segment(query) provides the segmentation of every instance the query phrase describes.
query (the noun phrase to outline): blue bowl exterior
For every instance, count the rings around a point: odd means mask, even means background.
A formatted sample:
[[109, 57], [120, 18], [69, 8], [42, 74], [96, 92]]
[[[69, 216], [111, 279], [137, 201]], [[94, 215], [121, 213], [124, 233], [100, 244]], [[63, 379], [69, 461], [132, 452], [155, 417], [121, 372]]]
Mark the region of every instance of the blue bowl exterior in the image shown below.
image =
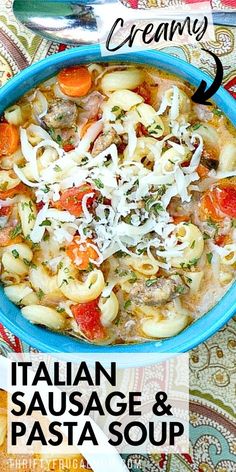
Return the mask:
[[[18, 308], [8, 300], [1, 287], [0, 294], [0, 321], [12, 332], [25, 342], [44, 352], [79, 353], [103, 352], [144, 353], [152, 352], [159, 353], [171, 353], [186, 352], [216, 333], [236, 312], [236, 282], [215, 307], [175, 337], [161, 341], [153, 341], [141, 344], [114, 346], [94, 346], [65, 335], [54, 333], [35, 325], [31, 324], [23, 318]], [[146, 51], [123, 55], [110, 56], [107, 58], [101, 57], [99, 45], [71, 49], [49, 57], [29, 67], [16, 76], [0, 89], [0, 114], [9, 106], [14, 103], [25, 93], [43, 81], [54, 75], [63, 67], [75, 64], [94, 62], [118, 61], [142, 63], [155, 66], [179, 76], [197, 87], [203, 78], [209, 86], [212, 82], [212, 78], [190, 64], [179, 59], [159, 51]], [[236, 110], [235, 101], [226, 90], [221, 87], [214, 96], [214, 101], [226, 114], [234, 126], [236, 126]]]

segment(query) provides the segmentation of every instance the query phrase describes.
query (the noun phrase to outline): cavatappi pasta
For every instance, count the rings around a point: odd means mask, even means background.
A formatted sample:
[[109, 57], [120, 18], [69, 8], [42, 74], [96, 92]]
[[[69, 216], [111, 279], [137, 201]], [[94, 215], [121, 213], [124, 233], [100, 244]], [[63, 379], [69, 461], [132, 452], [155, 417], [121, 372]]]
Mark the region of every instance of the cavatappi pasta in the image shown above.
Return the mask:
[[23, 316], [31, 322], [98, 344], [130, 343], [174, 336], [218, 302], [235, 278], [236, 256], [236, 131], [216, 106], [197, 105], [191, 101], [193, 90], [189, 84], [173, 76], [153, 68], [134, 64], [91, 64], [65, 69], [21, 98], [18, 103], [6, 110], [0, 121], [0, 240], [1, 278], [7, 298], [21, 307]]
[[5, 472], [15, 471], [24, 472], [62, 472], [63, 470], [69, 472], [93, 472], [82, 455], [78, 454], [63, 455], [58, 453], [48, 455], [44, 454], [9, 454], [7, 451], [7, 436], [8, 432], [7, 423], [7, 393], [0, 389], [0, 459], [1, 469]]

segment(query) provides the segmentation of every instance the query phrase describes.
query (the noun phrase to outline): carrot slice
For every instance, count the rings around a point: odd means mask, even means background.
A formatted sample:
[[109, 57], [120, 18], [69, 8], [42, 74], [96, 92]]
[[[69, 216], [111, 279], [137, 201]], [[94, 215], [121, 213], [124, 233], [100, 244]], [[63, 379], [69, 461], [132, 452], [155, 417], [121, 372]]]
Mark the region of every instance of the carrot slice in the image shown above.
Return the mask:
[[19, 131], [17, 127], [8, 123], [0, 123], [0, 156], [4, 156], [12, 154], [18, 149], [19, 143]]
[[175, 215], [177, 216], [173, 216], [173, 220], [175, 224], [178, 224], [184, 222], [189, 222], [190, 218], [188, 215]]
[[66, 252], [67, 254], [74, 263], [78, 269], [83, 270], [87, 270], [89, 267], [89, 262], [98, 259], [98, 253], [92, 246], [88, 245], [92, 243], [92, 241], [88, 239], [84, 242], [80, 242], [80, 238], [79, 237], [75, 237], [71, 244], [69, 246]]
[[24, 184], [20, 183], [18, 185], [13, 188], [10, 189], [5, 191], [0, 191], [0, 199], [3, 200], [8, 199], [6, 198], [11, 198], [18, 194], [27, 193], [28, 191], [27, 187]]
[[200, 218], [203, 220], [211, 219], [214, 221], [219, 222], [223, 220], [224, 219], [224, 215], [219, 211], [219, 208], [216, 201], [214, 192], [211, 190], [209, 190], [201, 197], [199, 211], [200, 209]]
[[209, 169], [203, 165], [201, 164], [200, 163], [196, 170], [200, 178], [202, 179], [206, 178], [209, 172]]
[[69, 96], [76, 97], [81, 97], [86, 95], [89, 91], [91, 87], [92, 83], [92, 78], [90, 73], [86, 67], [82, 66], [74, 66], [61, 70], [58, 75], [58, 79], [59, 85], [63, 93]]

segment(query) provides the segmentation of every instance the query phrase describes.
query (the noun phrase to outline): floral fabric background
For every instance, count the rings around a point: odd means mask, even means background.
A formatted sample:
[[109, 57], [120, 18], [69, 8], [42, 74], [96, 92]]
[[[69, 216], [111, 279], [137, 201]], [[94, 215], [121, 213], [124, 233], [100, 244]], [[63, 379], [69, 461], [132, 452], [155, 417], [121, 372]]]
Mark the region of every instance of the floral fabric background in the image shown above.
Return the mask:
[[[191, 450], [189, 455], [131, 456], [124, 457], [130, 470], [134, 472], [232, 472], [236, 470], [235, 400], [236, 378], [236, 317], [216, 335], [190, 353], [190, 360], [191, 414], [190, 418]], [[65, 49], [65, 46], [46, 41], [28, 31], [16, 21], [12, 11], [12, 0], [0, 0], [0, 86], [25, 67], [47, 56]], [[174, 44], [162, 50], [189, 62], [213, 75], [215, 64], [201, 49], [201, 46], [216, 53], [223, 63], [224, 69], [224, 87], [236, 98], [236, 28], [230, 28], [218, 26], [216, 30], [216, 41], [194, 46], [187, 45], [179, 46]], [[0, 353], [6, 356], [9, 351], [29, 351], [33, 349], [17, 338], [0, 324]], [[168, 5], [177, 6], [181, 4], [182, 0], [130, 0], [130, 4], [134, 7], [162, 7]], [[231, 7], [236, 7], [236, 0], [212, 0], [212, 6], [217, 9]]]

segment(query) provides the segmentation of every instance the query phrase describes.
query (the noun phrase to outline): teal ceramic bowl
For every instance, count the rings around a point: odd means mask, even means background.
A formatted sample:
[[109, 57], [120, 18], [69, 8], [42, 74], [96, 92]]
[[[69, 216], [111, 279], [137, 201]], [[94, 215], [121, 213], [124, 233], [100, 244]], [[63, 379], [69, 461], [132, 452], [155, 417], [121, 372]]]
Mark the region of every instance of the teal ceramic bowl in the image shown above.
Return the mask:
[[[236, 312], [236, 284], [234, 284], [216, 306], [178, 335], [162, 341], [153, 341], [142, 344], [101, 347], [88, 344], [68, 336], [54, 333], [35, 325], [31, 324], [23, 318], [19, 309], [7, 299], [1, 287], [0, 291], [0, 322], [23, 341], [43, 352], [60, 353], [86, 353], [105, 352], [110, 353], [114, 352], [129, 353], [180, 353], [190, 350], [217, 332]], [[142, 63], [154, 66], [174, 74], [196, 86], [204, 79], [209, 86], [212, 82], [212, 78], [188, 63], [162, 52], [154, 51], [148, 51], [106, 57], [101, 57], [99, 46], [87, 46], [68, 50], [62, 53], [56, 54], [31, 66], [20, 73], [0, 89], [0, 114], [9, 106], [15, 102], [28, 91], [43, 81], [56, 74], [63, 67], [81, 63], [100, 62], [114, 62], [118, 61]], [[217, 105], [228, 117], [234, 126], [236, 126], [236, 103], [229, 93], [221, 87], [215, 95], [214, 100]]]

